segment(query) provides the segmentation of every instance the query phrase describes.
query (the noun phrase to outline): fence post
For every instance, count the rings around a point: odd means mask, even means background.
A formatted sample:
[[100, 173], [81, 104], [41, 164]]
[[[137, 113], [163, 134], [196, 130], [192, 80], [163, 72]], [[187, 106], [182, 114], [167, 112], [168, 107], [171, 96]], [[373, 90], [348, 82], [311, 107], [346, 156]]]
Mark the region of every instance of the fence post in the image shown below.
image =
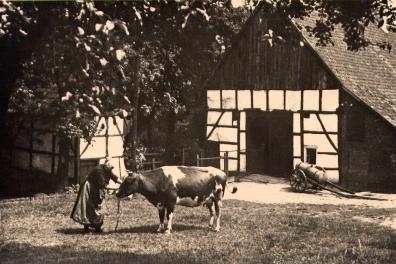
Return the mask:
[[[200, 157], [201, 159], [205, 157], [204, 152], [204, 150], [200, 150]], [[200, 160], [201, 162], [200, 161], [200, 166], [204, 166], [205, 160]]]
[[155, 168], [155, 157], [152, 157], [152, 170], [156, 169]]
[[185, 163], [185, 149], [183, 146], [182, 151], [182, 164], [184, 167]]
[[196, 154], [196, 164], [198, 168], [200, 165], [200, 155], [198, 154]]
[[228, 170], [228, 151], [226, 151], [224, 155], [224, 170], [228, 178], [229, 171]]

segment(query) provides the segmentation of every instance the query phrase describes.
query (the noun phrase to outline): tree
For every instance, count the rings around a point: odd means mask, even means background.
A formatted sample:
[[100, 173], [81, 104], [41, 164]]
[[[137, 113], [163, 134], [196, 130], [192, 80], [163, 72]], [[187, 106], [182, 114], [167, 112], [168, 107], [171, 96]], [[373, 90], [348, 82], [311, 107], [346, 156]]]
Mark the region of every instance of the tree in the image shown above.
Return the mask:
[[[30, 55], [23, 60], [21, 76], [14, 85], [17, 89], [15, 96], [11, 97], [8, 112], [28, 113], [41, 119], [46, 119], [60, 139], [59, 144], [60, 157], [58, 165], [58, 176], [60, 188], [66, 184], [69, 160], [73, 137], [82, 137], [89, 140], [96, 129], [94, 118], [99, 115], [112, 115], [118, 113], [125, 113], [130, 110], [129, 100], [125, 82], [120, 82], [123, 70], [127, 63], [125, 56], [125, 43], [120, 40], [122, 36], [130, 34], [124, 22], [113, 18], [96, 8], [91, 2], [84, 3], [65, 2], [49, 7], [45, 12], [46, 16], [58, 18], [47, 22], [44, 28], [44, 35], [35, 43], [39, 48], [31, 51]], [[30, 100], [31, 104], [27, 105], [22, 103]], [[38, 7], [33, 4], [26, 9]], [[44, 18], [38, 16], [37, 21]], [[46, 8], [46, 6], [40, 6], [37, 8]]]

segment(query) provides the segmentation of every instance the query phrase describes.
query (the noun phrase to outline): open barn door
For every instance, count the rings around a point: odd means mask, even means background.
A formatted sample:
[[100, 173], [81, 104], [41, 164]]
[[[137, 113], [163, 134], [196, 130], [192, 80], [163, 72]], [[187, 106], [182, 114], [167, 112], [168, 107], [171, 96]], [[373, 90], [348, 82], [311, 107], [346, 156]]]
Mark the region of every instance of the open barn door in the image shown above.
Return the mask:
[[275, 176], [283, 176], [287, 174], [291, 171], [293, 163], [293, 117], [291, 112], [287, 111], [277, 111], [267, 112], [256, 110], [247, 111], [246, 128], [246, 145], [247, 159], [246, 163], [248, 172], [253, 173], [263, 173]]

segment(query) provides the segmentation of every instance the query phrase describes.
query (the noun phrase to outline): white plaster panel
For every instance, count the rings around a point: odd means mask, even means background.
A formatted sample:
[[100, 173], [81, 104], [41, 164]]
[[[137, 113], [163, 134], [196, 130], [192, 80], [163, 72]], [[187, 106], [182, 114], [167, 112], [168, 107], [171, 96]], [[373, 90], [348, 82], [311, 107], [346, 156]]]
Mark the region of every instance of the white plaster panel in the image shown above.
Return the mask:
[[319, 90], [304, 90], [303, 93], [303, 98], [304, 102], [303, 107], [304, 110], [319, 110]]
[[227, 109], [235, 109], [236, 107], [236, 101], [235, 94], [235, 90], [223, 90], [222, 93], [222, 108]]
[[266, 103], [267, 105], [266, 98], [266, 91], [264, 90], [254, 90], [253, 93], [253, 108], [259, 108], [263, 110], [267, 109], [266, 108]]
[[[332, 115], [326, 114], [320, 114], [320, 117], [327, 132], [337, 132], [338, 120], [336, 119], [338, 119], [336, 114], [330, 114]], [[304, 129], [307, 130], [323, 132], [322, 128], [318, 119], [316, 115], [311, 113], [309, 118], [304, 118]]]
[[121, 136], [112, 136], [108, 138], [108, 150], [109, 156], [121, 156], [123, 153], [123, 141]]
[[338, 183], [339, 181], [339, 171], [337, 170], [333, 170], [331, 171], [326, 171], [326, 174], [329, 181], [334, 183]]
[[246, 171], [246, 155], [242, 154], [240, 156], [240, 171]]
[[293, 116], [293, 132], [295, 133], [299, 133], [301, 132], [300, 121], [300, 114], [298, 113], [294, 113]]
[[295, 167], [299, 162], [300, 164], [301, 160], [300, 158], [294, 158], [293, 161], [293, 167]]
[[238, 109], [250, 109], [251, 107], [251, 94], [250, 90], [238, 90]]
[[317, 154], [316, 163], [318, 165], [324, 167], [338, 168], [338, 157], [337, 155], [333, 155]]
[[222, 127], [218, 128], [219, 132], [218, 135], [219, 141], [237, 142], [237, 128], [233, 128]]
[[318, 131], [322, 131], [320, 124], [315, 114], [311, 114], [310, 113], [309, 118], [303, 118], [304, 126], [304, 130]]
[[301, 109], [301, 91], [286, 91], [286, 110], [297, 111]]
[[233, 124], [232, 119], [232, 112], [228, 111], [225, 111], [219, 123], [221, 125], [231, 125]]
[[319, 115], [321, 119], [326, 130], [326, 131], [331, 132], [338, 132], [338, 118], [337, 114], [321, 114]]
[[[91, 143], [81, 157], [81, 159], [94, 158], [100, 158], [105, 156], [106, 152], [106, 144], [105, 137], [94, 137], [91, 142]], [[84, 139], [80, 139], [80, 154], [84, 149], [87, 143]]]
[[[321, 134], [304, 134], [304, 145], [314, 145], [318, 147], [317, 151], [326, 152], [332, 152], [336, 151], [334, 149], [329, 142], [325, 135]], [[337, 135], [330, 135], [331, 138], [335, 145], [337, 146]]]
[[299, 136], [293, 136], [293, 156], [300, 156], [301, 154], [301, 137]]
[[[214, 125], [217, 121], [221, 114], [221, 112], [215, 111], [208, 111], [207, 118], [207, 124], [210, 125]], [[232, 112], [226, 111], [222, 116], [219, 122], [219, 125], [232, 125]]]
[[[229, 171], [236, 171], [237, 169], [237, 160], [229, 160], [228, 163], [228, 167]], [[220, 169], [223, 170], [224, 170], [224, 162], [220, 162]]]
[[220, 117], [221, 113], [222, 112], [214, 111], [208, 111], [207, 118], [207, 123], [208, 125], [213, 124], [215, 124], [219, 117]]
[[241, 132], [240, 135], [240, 147], [241, 151], [245, 151], [246, 149], [246, 134], [245, 132]]
[[237, 157], [237, 145], [229, 144], [220, 144], [220, 150], [221, 156], [225, 155], [225, 152], [228, 151], [229, 158], [230, 157]]
[[[209, 139], [207, 140], [216, 141], [220, 141], [237, 142], [237, 128], [220, 127], [216, 127]], [[207, 136], [211, 130], [212, 130], [213, 126], [207, 126]]]
[[240, 112], [240, 129], [242, 130], [246, 130], [246, 112]]
[[208, 108], [220, 108], [221, 104], [220, 103], [220, 90], [207, 90], [207, 100]]
[[322, 93], [322, 110], [327, 111], [334, 111], [338, 108], [339, 104], [339, 93], [338, 89], [334, 90], [323, 90]]
[[[116, 116], [108, 119], [109, 127], [108, 134], [111, 135], [118, 135], [123, 134], [124, 122], [120, 117]], [[114, 123], [115, 121], [116, 123], [116, 124]], [[118, 130], [117, 128], [118, 125]], [[117, 123], [117, 127], [116, 125]]]
[[284, 92], [281, 90], [270, 90], [269, 93], [269, 109], [272, 110], [280, 110], [284, 109]]

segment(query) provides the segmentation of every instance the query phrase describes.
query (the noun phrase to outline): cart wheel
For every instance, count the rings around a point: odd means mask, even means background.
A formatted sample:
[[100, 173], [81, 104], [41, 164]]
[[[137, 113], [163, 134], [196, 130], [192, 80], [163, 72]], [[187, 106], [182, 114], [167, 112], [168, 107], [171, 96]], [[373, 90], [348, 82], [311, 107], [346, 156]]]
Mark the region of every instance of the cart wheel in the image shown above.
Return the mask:
[[290, 179], [290, 184], [292, 189], [297, 192], [304, 192], [307, 187], [307, 181], [305, 173], [299, 169], [295, 169], [292, 173]]

